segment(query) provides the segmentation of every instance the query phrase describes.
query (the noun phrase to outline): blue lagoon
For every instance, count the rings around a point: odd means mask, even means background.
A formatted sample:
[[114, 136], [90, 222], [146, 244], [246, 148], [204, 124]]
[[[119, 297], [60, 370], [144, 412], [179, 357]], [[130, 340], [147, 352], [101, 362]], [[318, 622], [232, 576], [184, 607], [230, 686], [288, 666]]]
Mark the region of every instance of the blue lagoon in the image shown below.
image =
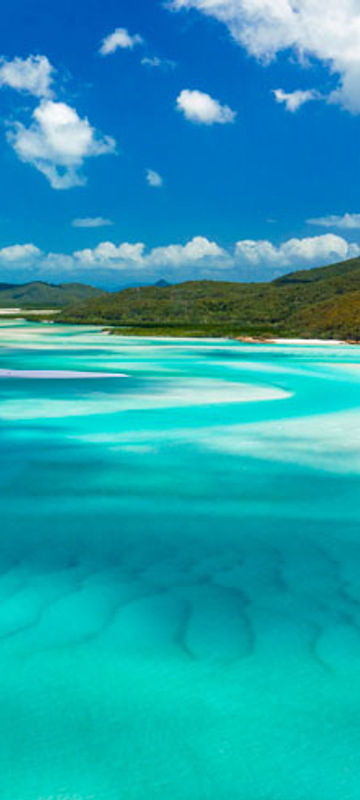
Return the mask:
[[0, 792], [2, 800], [326, 800], [358, 800], [360, 777], [360, 349], [348, 345], [320, 343], [243, 344], [222, 340], [165, 340], [110, 337], [96, 329], [5, 321], [0, 324], [1, 527], [0, 570]]

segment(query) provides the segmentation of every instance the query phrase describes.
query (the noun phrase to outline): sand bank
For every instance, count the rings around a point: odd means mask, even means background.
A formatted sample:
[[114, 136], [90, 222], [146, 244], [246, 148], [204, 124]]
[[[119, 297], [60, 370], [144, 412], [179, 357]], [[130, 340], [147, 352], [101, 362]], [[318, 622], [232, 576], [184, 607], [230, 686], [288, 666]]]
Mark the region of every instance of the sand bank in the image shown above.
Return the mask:
[[90, 379], [95, 378], [99, 379], [106, 378], [120, 378], [129, 377], [125, 374], [119, 373], [84, 372], [80, 371], [58, 370], [16, 370], [0, 369], [0, 378], [41, 379], [85, 379]]

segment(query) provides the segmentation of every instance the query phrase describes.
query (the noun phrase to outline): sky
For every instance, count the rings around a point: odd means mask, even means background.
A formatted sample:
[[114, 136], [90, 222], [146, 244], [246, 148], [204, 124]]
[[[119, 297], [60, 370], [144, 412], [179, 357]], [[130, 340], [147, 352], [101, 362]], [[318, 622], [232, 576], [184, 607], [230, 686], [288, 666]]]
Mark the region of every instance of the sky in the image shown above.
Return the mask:
[[359, 142], [360, 122], [360, 0], [217, 0], [51, 0], [14, 0], [3, 5], [0, 38], [0, 171], [0, 280], [17, 283], [33, 280], [80, 281], [114, 289], [153, 283], [160, 279], [177, 282], [193, 279], [265, 281], [290, 271], [344, 260], [360, 254]]

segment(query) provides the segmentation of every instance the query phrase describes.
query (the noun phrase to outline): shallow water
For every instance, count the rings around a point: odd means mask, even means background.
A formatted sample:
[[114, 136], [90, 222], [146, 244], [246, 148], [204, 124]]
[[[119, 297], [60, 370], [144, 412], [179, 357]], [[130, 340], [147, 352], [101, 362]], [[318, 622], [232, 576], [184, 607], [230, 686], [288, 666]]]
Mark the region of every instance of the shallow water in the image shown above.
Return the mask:
[[92, 330], [9, 322], [0, 323], [0, 371], [25, 371], [26, 376], [0, 378], [1, 478], [0, 623], [0, 795], [2, 800], [325, 800], [358, 800], [360, 779], [360, 349], [339, 345], [246, 345], [224, 341], [117, 339]]

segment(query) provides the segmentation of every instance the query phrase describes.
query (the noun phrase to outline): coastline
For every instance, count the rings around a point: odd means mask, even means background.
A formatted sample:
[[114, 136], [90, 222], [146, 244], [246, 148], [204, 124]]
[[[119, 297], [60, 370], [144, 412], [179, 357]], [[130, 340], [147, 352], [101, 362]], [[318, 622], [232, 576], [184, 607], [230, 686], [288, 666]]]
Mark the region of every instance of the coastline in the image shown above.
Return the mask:
[[0, 317], [7, 321], [26, 321], [40, 324], [46, 322], [60, 326], [80, 327], [90, 326], [94, 329], [98, 328], [100, 333], [108, 336], [112, 336], [161, 340], [166, 339], [203, 340], [207, 339], [235, 341], [244, 344], [266, 344], [271, 345], [278, 344], [288, 345], [342, 345], [359, 346], [360, 340], [355, 339], [323, 338], [312, 338], [264, 335], [233, 334], [226, 332], [215, 331], [210, 325], [210, 330], [189, 329], [178, 327], [162, 329], [155, 325], [147, 327], [127, 326], [122, 327], [97, 325], [96, 323], [62, 322], [53, 318], [45, 319], [39, 317], [56, 314], [59, 310], [46, 309], [30, 310], [18, 308], [0, 309]]
[[302, 337], [296, 338], [278, 337], [274, 338], [256, 337], [234, 337], [234, 341], [239, 341], [243, 343], [266, 344], [283, 344], [306, 345], [326, 345], [330, 346], [335, 345], [359, 345], [360, 341], [354, 340], [328, 339], [312, 338], [307, 339]]

